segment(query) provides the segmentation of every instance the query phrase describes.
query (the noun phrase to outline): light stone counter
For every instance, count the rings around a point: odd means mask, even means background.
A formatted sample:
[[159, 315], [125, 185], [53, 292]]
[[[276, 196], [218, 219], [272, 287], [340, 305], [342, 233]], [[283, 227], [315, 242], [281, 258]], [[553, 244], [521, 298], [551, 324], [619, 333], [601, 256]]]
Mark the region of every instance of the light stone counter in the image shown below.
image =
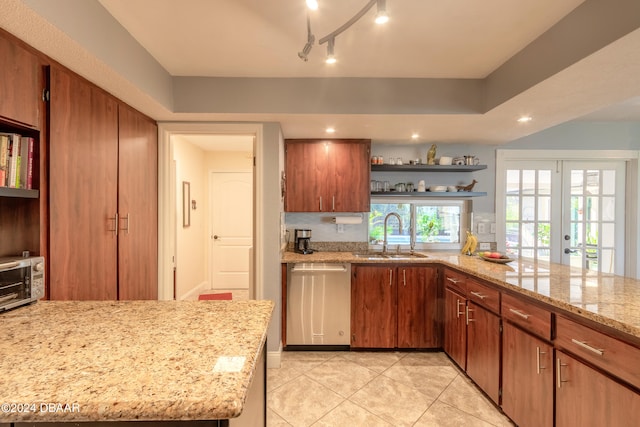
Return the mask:
[[292, 252], [285, 252], [282, 257], [283, 263], [314, 262], [372, 263], [393, 263], [397, 264], [436, 263], [452, 267], [503, 287], [529, 296], [538, 300], [612, 328], [630, 336], [636, 343], [640, 343], [640, 281], [624, 277], [598, 273], [566, 266], [523, 258], [504, 264], [491, 263], [476, 256], [468, 256], [451, 253], [424, 252], [428, 257], [409, 260], [369, 260], [355, 257], [349, 252], [317, 252], [307, 255], [303, 255]]
[[[171, 301], [85, 302], [39, 301], [33, 305], [0, 314], [0, 404], [5, 404], [0, 412], [0, 422], [31, 421], [65, 422], [147, 420], [207, 420], [235, 418], [243, 411], [245, 400], [265, 344], [267, 329], [274, 306], [271, 301]], [[7, 412], [8, 408], [19, 412]]]

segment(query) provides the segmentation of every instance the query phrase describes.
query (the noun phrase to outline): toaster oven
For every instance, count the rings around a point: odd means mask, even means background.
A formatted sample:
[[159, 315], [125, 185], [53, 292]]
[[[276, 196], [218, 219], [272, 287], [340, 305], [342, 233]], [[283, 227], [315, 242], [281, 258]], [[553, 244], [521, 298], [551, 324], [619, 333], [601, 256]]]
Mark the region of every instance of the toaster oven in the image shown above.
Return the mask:
[[45, 266], [43, 257], [9, 257], [5, 258], [0, 258], [0, 312], [37, 301], [44, 296], [44, 268]]

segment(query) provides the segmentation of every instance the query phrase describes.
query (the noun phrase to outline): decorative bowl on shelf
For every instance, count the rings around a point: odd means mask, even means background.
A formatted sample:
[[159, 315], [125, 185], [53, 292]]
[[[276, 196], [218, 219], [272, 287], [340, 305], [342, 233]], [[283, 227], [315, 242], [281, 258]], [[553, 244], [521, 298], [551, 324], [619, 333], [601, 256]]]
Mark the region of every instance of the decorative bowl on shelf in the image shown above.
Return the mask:
[[447, 190], [447, 186], [438, 185], [434, 185], [429, 187], [429, 191], [434, 192], [446, 192]]

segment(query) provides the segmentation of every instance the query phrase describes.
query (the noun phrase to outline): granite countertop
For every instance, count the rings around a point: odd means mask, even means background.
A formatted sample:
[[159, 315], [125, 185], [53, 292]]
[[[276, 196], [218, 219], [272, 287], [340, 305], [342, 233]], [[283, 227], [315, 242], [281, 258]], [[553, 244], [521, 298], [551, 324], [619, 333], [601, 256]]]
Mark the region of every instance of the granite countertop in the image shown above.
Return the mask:
[[574, 268], [567, 266], [524, 258], [515, 260], [507, 264], [492, 263], [475, 256], [467, 256], [454, 253], [432, 252], [421, 252], [429, 257], [406, 260], [372, 260], [357, 258], [350, 252], [317, 252], [307, 255], [284, 251], [281, 262], [288, 263], [312, 262], [375, 263], [436, 263], [452, 267], [503, 287], [529, 296], [543, 302], [607, 326], [628, 335], [637, 343], [640, 338], [640, 280]]
[[275, 305], [270, 301], [39, 301], [32, 305], [19, 308], [0, 315], [0, 328], [3, 332], [0, 348], [1, 365], [0, 372], [0, 422], [37, 421], [76, 422], [90, 421], [187, 420], [211, 420], [237, 417], [242, 411], [258, 360], [265, 344], [267, 329]]

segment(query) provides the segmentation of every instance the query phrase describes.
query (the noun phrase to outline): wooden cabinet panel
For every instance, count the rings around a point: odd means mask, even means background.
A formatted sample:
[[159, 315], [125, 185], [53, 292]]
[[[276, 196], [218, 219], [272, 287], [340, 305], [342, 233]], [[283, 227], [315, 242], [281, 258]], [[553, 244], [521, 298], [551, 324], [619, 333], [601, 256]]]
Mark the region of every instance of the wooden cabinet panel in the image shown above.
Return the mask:
[[368, 212], [370, 207], [369, 176], [369, 162], [370, 140], [285, 140], [285, 169], [286, 175], [285, 210], [289, 212]]
[[394, 283], [394, 269], [386, 266], [362, 266], [352, 265], [351, 317], [351, 346], [355, 348], [396, 348], [396, 317], [397, 295]]
[[556, 351], [556, 427], [568, 427], [633, 426], [637, 425], [640, 412], [640, 394], [629, 389], [597, 371], [580, 362], [562, 351]]
[[562, 316], [556, 316], [556, 346], [565, 349], [604, 370], [640, 389], [640, 349], [577, 323]]
[[551, 345], [508, 323], [504, 323], [503, 336], [502, 367], [502, 409], [519, 427], [553, 427], [553, 374], [553, 349]]
[[443, 271], [443, 277], [444, 285], [449, 287], [466, 296], [466, 276], [463, 274], [456, 271], [445, 268]]
[[522, 297], [517, 297], [506, 294], [502, 294], [502, 315], [503, 319], [518, 325], [527, 331], [546, 340], [551, 340], [551, 313], [543, 308], [533, 305]]
[[495, 313], [500, 314], [500, 292], [497, 290], [471, 279], [467, 279], [466, 283], [468, 299], [475, 302], [475, 303], [484, 307]]
[[117, 210], [118, 146], [118, 108], [116, 100], [87, 82], [58, 67], [51, 67], [50, 146], [50, 254], [49, 258], [51, 299], [100, 300], [117, 298], [117, 239], [114, 218]]
[[327, 195], [332, 197], [333, 210], [337, 212], [368, 212], [370, 208], [370, 145], [369, 140], [351, 140], [347, 142], [331, 142], [329, 149], [329, 160], [331, 167], [331, 174], [333, 181], [333, 194]]
[[476, 383], [494, 402], [499, 403], [500, 369], [501, 342], [500, 337], [500, 317], [494, 314], [473, 302], [469, 301], [467, 305], [468, 314], [467, 337], [467, 357], [466, 372]]
[[437, 267], [424, 266], [416, 267], [402, 266], [397, 268], [397, 281], [398, 302], [397, 306], [398, 326], [398, 332], [397, 347], [402, 348], [436, 348], [441, 346], [440, 331], [440, 315], [438, 305]]
[[285, 165], [286, 177], [285, 210], [291, 212], [318, 212], [326, 210], [329, 195], [328, 184], [329, 186], [327, 163], [327, 151], [323, 143], [315, 142], [297, 142], [287, 141], [285, 148]]
[[453, 288], [446, 286], [444, 292], [444, 328], [443, 347], [445, 352], [459, 365], [461, 369], [466, 370], [467, 335], [466, 318], [466, 298], [460, 294]]
[[39, 58], [22, 46], [20, 42], [0, 32], [0, 115], [10, 120], [28, 125], [34, 128], [39, 128], [42, 108], [43, 74]]
[[126, 105], [120, 104], [119, 109], [118, 203], [119, 219], [118, 250], [118, 296], [120, 300], [143, 299], [157, 299], [158, 291], [157, 266], [158, 227], [157, 216], [158, 161], [157, 124]]

